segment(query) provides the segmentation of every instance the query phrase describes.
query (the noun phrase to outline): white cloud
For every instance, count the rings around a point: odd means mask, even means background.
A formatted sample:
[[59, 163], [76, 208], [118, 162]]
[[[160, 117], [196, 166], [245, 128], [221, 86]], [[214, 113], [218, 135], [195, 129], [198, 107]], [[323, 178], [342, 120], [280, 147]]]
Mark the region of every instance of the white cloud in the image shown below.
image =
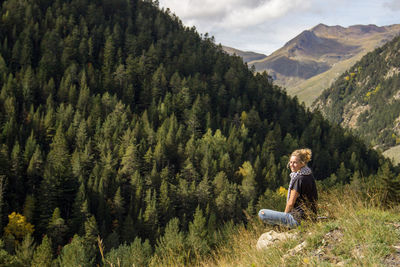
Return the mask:
[[189, 0], [185, 1], [179, 0], [161, 0], [159, 5], [169, 8], [181, 18], [186, 24], [190, 24], [200, 28], [204, 27], [208, 30], [215, 27], [225, 29], [238, 29], [256, 25], [285, 15], [292, 10], [297, 10], [300, 8], [305, 8], [309, 6], [311, 0], [201, 0]]
[[224, 28], [243, 28], [256, 25], [265, 22], [269, 20], [278, 18], [283, 16], [293, 10], [302, 9], [307, 7], [310, 1], [304, 0], [270, 0], [266, 1], [259, 2], [259, 5], [253, 6], [243, 6], [232, 11], [226, 15], [222, 22], [220, 26]]
[[161, 7], [168, 8], [180, 18], [187, 27], [195, 26], [199, 33], [208, 33], [215, 38], [216, 42], [243, 50], [251, 50], [268, 54], [281, 47], [288, 41], [305, 30], [320, 24], [348, 26], [358, 24], [376, 24], [380, 26], [400, 23], [400, 0], [270, 0], [158, 0]]
[[398, 0], [392, 0], [387, 2], [386, 3], [385, 1], [384, 6], [390, 9], [391, 10], [397, 11], [400, 10], [400, 1]]

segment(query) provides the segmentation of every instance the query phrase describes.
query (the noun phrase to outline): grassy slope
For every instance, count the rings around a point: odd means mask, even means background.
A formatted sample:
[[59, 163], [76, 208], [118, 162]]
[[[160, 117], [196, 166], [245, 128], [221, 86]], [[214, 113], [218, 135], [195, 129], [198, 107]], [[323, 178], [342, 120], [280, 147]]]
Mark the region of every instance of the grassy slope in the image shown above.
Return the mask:
[[[299, 235], [296, 239], [288, 240], [261, 251], [256, 250], [255, 245], [259, 236], [271, 229], [254, 222], [251, 227], [238, 229], [227, 242], [216, 251], [212, 258], [203, 261], [199, 266], [336, 266], [343, 265], [348, 266], [395, 266], [400, 263], [400, 254], [399, 250], [400, 240], [400, 217], [399, 210], [385, 210], [357, 200], [357, 198], [343, 192], [337, 193], [321, 194], [320, 209], [323, 214], [328, 215], [331, 219], [324, 222], [319, 222], [297, 228], [290, 231]], [[289, 250], [307, 240], [305, 248], [298, 252], [290, 254]]]
[[304, 102], [307, 107], [310, 107], [314, 100], [321, 95], [322, 91], [329, 87], [334, 80], [353, 65], [365, 55], [363, 53], [346, 60], [336, 63], [332, 68], [325, 72], [308, 79], [301, 83], [296, 86], [286, 88], [289, 95], [296, 95], [298, 98], [300, 103]]

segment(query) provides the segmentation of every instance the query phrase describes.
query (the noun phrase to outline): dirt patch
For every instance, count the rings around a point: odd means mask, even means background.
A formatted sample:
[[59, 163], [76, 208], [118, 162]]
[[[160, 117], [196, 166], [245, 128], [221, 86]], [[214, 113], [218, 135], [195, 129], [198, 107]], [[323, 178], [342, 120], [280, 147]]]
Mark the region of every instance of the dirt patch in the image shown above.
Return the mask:
[[[344, 262], [338, 257], [333, 254], [332, 251], [343, 239], [343, 233], [341, 229], [335, 229], [325, 234], [322, 240], [322, 245], [315, 250], [311, 252], [311, 255], [318, 258], [323, 261], [327, 261], [333, 264], [339, 265]], [[303, 250], [308, 246], [307, 241], [304, 241], [292, 249], [287, 252], [289, 253], [284, 256], [284, 258], [300, 253]]]
[[323, 241], [322, 239], [322, 243], [324, 244], [324, 248], [328, 250], [332, 250], [338, 243], [342, 242], [344, 233], [339, 229], [335, 229], [325, 234]]
[[331, 263], [336, 265], [340, 265], [343, 263], [341, 258], [338, 257], [332, 252], [336, 246], [342, 242], [344, 234], [343, 233], [341, 229], [335, 229], [331, 231], [324, 235], [324, 237], [322, 241], [322, 246], [315, 251], [314, 250], [313, 255], [317, 257], [323, 261], [327, 261]]

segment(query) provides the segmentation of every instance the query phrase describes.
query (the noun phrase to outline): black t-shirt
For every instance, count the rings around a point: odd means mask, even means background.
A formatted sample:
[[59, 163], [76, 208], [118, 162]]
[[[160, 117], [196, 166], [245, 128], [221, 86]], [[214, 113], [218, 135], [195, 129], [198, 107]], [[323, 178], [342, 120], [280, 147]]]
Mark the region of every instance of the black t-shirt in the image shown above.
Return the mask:
[[298, 175], [294, 180], [291, 189], [296, 191], [299, 193], [299, 197], [297, 198], [292, 212], [291, 212], [296, 220], [303, 219], [310, 216], [313, 218], [317, 211], [316, 202], [318, 199], [318, 195], [315, 181], [314, 177], [311, 173], [310, 175]]

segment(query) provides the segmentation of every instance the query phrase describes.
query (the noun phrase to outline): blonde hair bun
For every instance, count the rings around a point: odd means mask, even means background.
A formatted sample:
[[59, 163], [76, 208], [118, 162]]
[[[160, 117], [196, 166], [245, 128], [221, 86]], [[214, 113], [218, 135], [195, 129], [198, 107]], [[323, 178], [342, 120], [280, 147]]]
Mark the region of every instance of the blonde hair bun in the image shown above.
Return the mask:
[[307, 148], [302, 148], [304, 149], [298, 149], [292, 152], [291, 156], [296, 156], [299, 160], [305, 164], [309, 162], [310, 161], [312, 157], [312, 153], [311, 149]]

